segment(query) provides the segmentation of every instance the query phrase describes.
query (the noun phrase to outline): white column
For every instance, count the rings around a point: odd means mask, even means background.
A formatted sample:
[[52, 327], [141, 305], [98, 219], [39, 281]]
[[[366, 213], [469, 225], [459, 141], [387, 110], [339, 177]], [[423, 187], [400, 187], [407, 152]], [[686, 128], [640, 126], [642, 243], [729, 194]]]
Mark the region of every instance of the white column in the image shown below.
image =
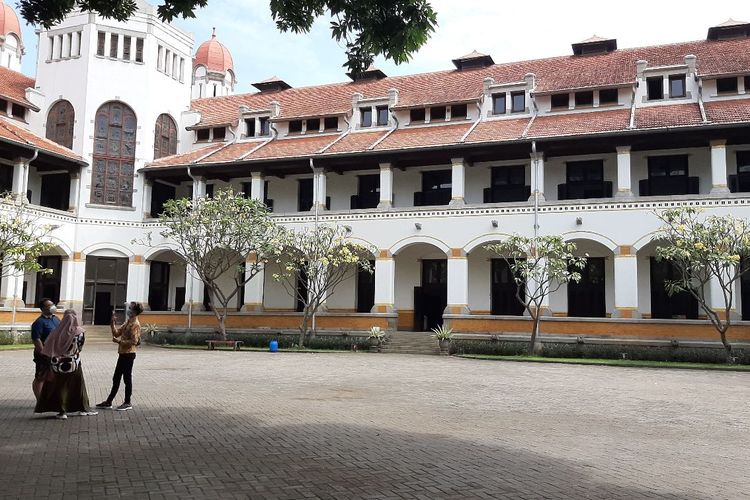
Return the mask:
[[66, 308], [75, 309], [80, 316], [83, 312], [83, 304], [85, 280], [85, 269], [86, 263], [84, 255], [80, 252], [75, 252], [62, 262], [60, 303]]
[[155, 217], [159, 214], [151, 214], [151, 205], [152, 197], [153, 181], [144, 178], [143, 183], [142, 210], [144, 218]]
[[128, 278], [126, 294], [126, 301], [131, 302], [138, 302], [148, 311], [148, 297], [149, 277], [150, 264], [140, 255], [135, 255], [130, 260], [128, 268]]
[[320, 168], [314, 168], [313, 189], [313, 205], [312, 210], [315, 210], [315, 206], [317, 205], [319, 210], [326, 210], [326, 175], [324, 169]]
[[529, 201], [534, 201], [535, 194], [538, 190], [538, 201], [545, 201], [544, 190], [544, 153], [533, 153], [530, 155], [531, 159], [531, 194]]
[[[244, 291], [244, 303], [242, 306], [242, 311], [262, 311], [264, 299], [264, 269], [261, 267], [259, 271], [245, 284]], [[246, 259], [245, 272], [245, 278], [247, 279], [253, 271], [253, 267], [257, 261], [257, 257], [253, 254]]]
[[264, 199], [264, 177], [262, 173], [258, 172], [251, 172], [251, 199], [257, 200], [263, 203]]
[[13, 171], [12, 190], [14, 195], [24, 201], [28, 201], [26, 197], [26, 193], [28, 184], [29, 167], [28, 160], [21, 158], [17, 158], [14, 162]]
[[447, 305], [444, 312], [447, 314], [469, 314], [468, 297], [469, 286], [468, 279], [468, 259], [465, 252], [459, 248], [455, 248], [448, 251], [447, 268]]
[[633, 197], [631, 182], [631, 146], [619, 146], [616, 148], [617, 154], [617, 191], [615, 196], [628, 198]]
[[193, 182], [193, 201], [206, 196], [206, 183], [204, 177], [196, 176]]
[[615, 310], [612, 317], [625, 318], [636, 318], [640, 316], [638, 312], [638, 285], [637, 258], [631, 246], [620, 246], [615, 250], [614, 263], [614, 278]]
[[727, 177], [726, 140], [715, 140], [710, 141], [711, 159], [712, 185], [710, 193], [713, 194], [728, 193], [729, 191], [727, 184]]
[[463, 158], [454, 158], [451, 160], [452, 166], [452, 196], [449, 205], [452, 206], [461, 206], [465, 204], [465, 163]]
[[24, 307], [25, 305], [22, 299], [23, 273], [16, 271], [4, 276], [0, 280], [0, 302], [3, 307], [12, 307], [15, 302], [16, 307]]
[[[718, 279], [718, 278], [712, 276], [708, 285], [708, 301], [711, 309], [721, 314], [720, 315], [723, 319], [726, 308], [726, 302], [724, 296], [723, 290]], [[732, 297], [732, 302], [730, 306], [730, 316], [736, 319], [736, 291]], [[729, 277], [727, 276], [724, 281], [728, 281]]]
[[80, 180], [80, 172], [72, 172], [70, 175], [71, 178], [70, 183], [69, 206], [68, 211], [75, 213], [79, 212], [78, 211], [79, 200]]
[[378, 313], [387, 313], [395, 311], [395, 260], [388, 250], [380, 250], [378, 256], [375, 261], [375, 284], [374, 305], [371, 312]]
[[391, 163], [380, 163], [380, 200], [377, 208], [391, 208], [393, 205], [393, 172]]
[[203, 301], [204, 299], [204, 283], [189, 266], [186, 266], [186, 276], [185, 280], [186, 286], [186, 298], [185, 303], [182, 308], [183, 311], [188, 311], [192, 305], [192, 311], [200, 311], [204, 309]]

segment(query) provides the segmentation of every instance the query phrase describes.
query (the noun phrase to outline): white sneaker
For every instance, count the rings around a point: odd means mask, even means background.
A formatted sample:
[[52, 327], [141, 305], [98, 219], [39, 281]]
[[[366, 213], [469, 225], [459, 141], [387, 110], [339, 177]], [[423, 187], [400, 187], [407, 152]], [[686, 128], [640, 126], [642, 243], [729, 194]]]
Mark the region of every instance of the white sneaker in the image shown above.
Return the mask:
[[67, 414], [63, 413], [60, 413], [55, 416], [56, 419], [65, 420], [68, 418]]
[[81, 411], [74, 414], [77, 416], [93, 416], [98, 415], [98, 412], [96, 411]]

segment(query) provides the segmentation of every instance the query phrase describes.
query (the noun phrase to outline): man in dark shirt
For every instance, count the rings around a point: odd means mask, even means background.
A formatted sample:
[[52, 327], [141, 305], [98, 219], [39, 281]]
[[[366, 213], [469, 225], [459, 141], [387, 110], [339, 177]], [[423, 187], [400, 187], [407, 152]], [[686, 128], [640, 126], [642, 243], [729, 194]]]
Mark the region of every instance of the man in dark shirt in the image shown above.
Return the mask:
[[42, 314], [31, 324], [31, 336], [34, 347], [33, 359], [36, 367], [34, 380], [32, 384], [32, 389], [36, 398], [40, 395], [43, 383], [42, 377], [44, 373], [45, 368], [49, 362], [41, 353], [44, 343], [51, 332], [59, 325], [60, 321], [55, 315], [56, 307], [50, 298], [41, 299], [39, 307]]

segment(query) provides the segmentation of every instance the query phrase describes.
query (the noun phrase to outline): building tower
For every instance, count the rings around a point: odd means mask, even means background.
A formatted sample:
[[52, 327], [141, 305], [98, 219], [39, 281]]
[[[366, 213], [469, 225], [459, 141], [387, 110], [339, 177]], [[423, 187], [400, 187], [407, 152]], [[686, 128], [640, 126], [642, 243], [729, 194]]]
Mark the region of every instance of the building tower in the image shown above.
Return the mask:
[[221, 96], [233, 94], [236, 82], [232, 57], [228, 49], [217, 40], [214, 28], [211, 38], [200, 45], [197, 50], [193, 62], [192, 98], [197, 98]]
[[24, 47], [22, 42], [21, 25], [18, 17], [12, 7], [0, 0], [0, 66], [8, 68], [12, 70], [21, 72], [21, 59], [24, 52]]

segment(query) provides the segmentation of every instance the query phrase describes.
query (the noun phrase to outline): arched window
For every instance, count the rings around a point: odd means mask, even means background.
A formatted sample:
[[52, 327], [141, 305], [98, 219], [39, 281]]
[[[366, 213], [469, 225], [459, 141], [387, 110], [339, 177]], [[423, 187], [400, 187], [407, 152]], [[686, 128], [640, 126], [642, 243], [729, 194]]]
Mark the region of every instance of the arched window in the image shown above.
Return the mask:
[[132, 207], [132, 199], [137, 123], [135, 115], [131, 108], [122, 102], [114, 101], [101, 105], [96, 114], [91, 199], [92, 203]]
[[160, 114], [156, 121], [154, 143], [154, 160], [166, 156], [176, 154], [177, 150], [177, 130], [175, 122], [169, 114]]
[[49, 111], [46, 124], [46, 138], [68, 148], [72, 149], [73, 143], [73, 138], [75, 114], [72, 104], [68, 101], [62, 100], [52, 106]]

